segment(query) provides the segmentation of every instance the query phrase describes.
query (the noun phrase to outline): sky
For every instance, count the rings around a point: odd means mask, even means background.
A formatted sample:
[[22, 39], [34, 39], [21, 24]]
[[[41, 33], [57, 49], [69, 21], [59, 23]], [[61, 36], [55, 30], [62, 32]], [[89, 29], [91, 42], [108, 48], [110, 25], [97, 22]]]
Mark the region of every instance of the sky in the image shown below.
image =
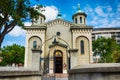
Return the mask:
[[[72, 16], [77, 10], [77, 5], [80, 4], [80, 7], [81, 11], [85, 12], [87, 15], [87, 19], [86, 17], [87, 23], [87, 25], [94, 26], [94, 28], [111, 27], [120, 27], [120, 0], [38, 0], [40, 1], [36, 3], [35, 0], [30, 0], [33, 6], [34, 5], [41, 4], [45, 6], [45, 11], [43, 13], [46, 17], [46, 22], [52, 20], [56, 19], [58, 13], [60, 10], [63, 19], [68, 21], [72, 22]], [[25, 40], [26, 42], [25, 36], [26, 38], [26, 33], [25, 33], [26, 31], [22, 29], [18, 26], [16, 26], [10, 33], [6, 35], [4, 40], [2, 44], [2, 48], [4, 46], [15, 44], [16, 44], [20, 45], [25, 46]], [[31, 23], [29, 22], [25, 22], [25, 25], [27, 26], [29, 25], [30, 27]]]

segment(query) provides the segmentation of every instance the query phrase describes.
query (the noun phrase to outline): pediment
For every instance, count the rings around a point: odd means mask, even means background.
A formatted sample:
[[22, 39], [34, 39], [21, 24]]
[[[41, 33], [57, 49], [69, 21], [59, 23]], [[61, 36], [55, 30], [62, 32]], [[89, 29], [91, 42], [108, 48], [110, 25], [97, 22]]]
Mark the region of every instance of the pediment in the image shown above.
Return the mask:
[[71, 25], [72, 27], [73, 23], [62, 19], [56, 19], [51, 21], [50, 21], [46, 23], [45, 23], [47, 27], [52, 26], [58, 24], [59, 24], [70, 27]]
[[67, 48], [68, 46], [59, 42], [57, 42], [52, 44], [48, 47], [51, 48], [57, 46], [58, 46], [62, 47]]

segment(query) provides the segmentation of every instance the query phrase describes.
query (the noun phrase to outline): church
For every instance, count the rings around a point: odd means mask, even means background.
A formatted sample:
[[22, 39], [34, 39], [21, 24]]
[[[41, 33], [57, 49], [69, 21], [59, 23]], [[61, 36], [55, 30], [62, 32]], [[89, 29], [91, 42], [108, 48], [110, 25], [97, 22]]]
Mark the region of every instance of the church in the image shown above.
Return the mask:
[[62, 18], [61, 14], [59, 12], [57, 18], [51, 21], [45, 22], [46, 17], [41, 13], [38, 20], [34, 22], [33, 22], [31, 26], [26, 26], [26, 41], [25, 60], [25, 67], [31, 67], [37, 70], [41, 70], [43, 72], [41, 73], [56, 74], [67, 74], [67, 72], [68, 70], [73, 68], [78, 65], [82, 65], [89, 64], [93, 62], [92, 53], [92, 26], [87, 26], [86, 23], [87, 14], [84, 12], [80, 10], [80, 5], [78, 5], [78, 10], [71, 16], [73, 21], [71, 22], [67, 21], [63, 19]]

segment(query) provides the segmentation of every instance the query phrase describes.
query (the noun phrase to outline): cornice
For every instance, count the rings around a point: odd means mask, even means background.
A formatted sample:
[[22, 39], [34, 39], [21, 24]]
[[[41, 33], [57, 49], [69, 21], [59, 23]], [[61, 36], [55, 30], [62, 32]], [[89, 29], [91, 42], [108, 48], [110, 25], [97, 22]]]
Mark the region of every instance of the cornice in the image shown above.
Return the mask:
[[72, 30], [74, 30], [79, 29], [77, 30], [82, 29], [93, 29], [93, 26], [71, 26], [70, 29]]
[[48, 28], [45, 26], [37, 26], [39, 25], [35, 26], [36, 25], [32, 26], [26, 26], [25, 28], [26, 30], [33, 29], [33, 30], [36, 29], [42, 29], [46, 30]]

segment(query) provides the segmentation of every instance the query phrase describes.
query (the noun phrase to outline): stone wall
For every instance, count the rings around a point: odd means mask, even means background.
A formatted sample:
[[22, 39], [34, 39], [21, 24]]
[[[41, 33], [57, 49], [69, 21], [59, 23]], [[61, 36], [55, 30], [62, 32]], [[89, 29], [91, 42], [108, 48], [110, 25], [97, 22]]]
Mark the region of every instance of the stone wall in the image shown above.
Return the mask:
[[120, 80], [120, 64], [114, 63], [109, 64], [111, 63], [107, 64], [94, 64], [84, 65], [80, 65], [75, 67], [69, 71], [69, 80]]
[[41, 73], [38, 71], [33, 69], [25, 68], [11, 67], [0, 67], [0, 80], [41, 80]]

